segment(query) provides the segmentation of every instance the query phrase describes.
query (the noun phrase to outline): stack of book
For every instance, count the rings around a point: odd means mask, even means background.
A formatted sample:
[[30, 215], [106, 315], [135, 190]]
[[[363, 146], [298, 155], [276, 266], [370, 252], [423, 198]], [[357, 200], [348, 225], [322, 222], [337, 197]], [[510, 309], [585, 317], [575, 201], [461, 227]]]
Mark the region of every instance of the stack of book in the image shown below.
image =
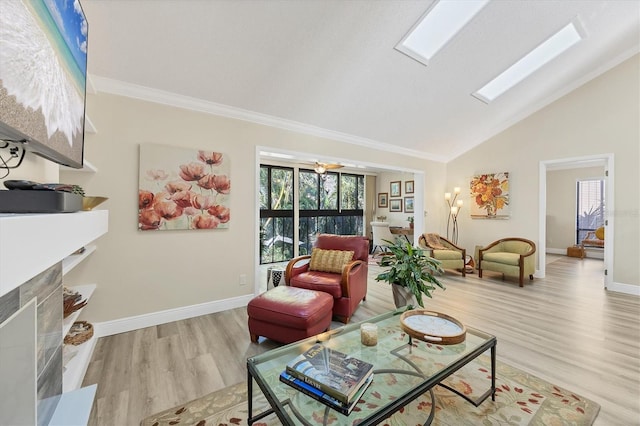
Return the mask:
[[288, 363], [285, 370], [280, 374], [280, 381], [298, 390], [345, 415], [349, 415], [373, 379], [373, 365], [338, 351], [324, 347], [320, 344], [315, 344], [309, 349]]

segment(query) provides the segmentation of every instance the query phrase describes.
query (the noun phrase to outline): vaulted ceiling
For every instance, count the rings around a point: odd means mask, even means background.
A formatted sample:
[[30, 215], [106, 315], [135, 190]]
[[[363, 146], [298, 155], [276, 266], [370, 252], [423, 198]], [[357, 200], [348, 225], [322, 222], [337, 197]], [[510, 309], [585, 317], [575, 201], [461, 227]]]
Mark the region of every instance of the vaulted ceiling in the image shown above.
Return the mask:
[[[160, 0], [81, 0], [89, 25], [89, 70], [99, 90], [111, 90], [120, 83], [137, 88], [139, 93], [170, 95], [245, 112], [245, 117], [267, 117], [277, 125], [305, 125], [309, 132], [321, 131], [337, 139], [447, 162], [640, 51], [640, 2], [633, 0], [493, 0], [425, 66], [393, 48], [432, 4], [432, 0]], [[587, 38], [488, 105], [469, 95], [577, 17]]]

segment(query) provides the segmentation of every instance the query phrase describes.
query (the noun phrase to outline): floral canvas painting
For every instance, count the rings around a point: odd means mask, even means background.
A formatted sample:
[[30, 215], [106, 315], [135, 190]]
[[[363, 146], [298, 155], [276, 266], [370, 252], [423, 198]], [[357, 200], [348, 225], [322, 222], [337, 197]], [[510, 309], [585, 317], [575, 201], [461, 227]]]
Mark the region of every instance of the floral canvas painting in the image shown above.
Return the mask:
[[230, 168], [228, 156], [222, 153], [208, 150], [199, 150], [151, 144], [140, 144], [138, 230], [182, 230], [228, 228], [230, 220]]
[[470, 209], [472, 218], [504, 219], [510, 217], [510, 210], [509, 205], [510, 201], [509, 192], [509, 172], [501, 172], [503, 173], [483, 174], [474, 176], [470, 183], [470, 191], [471, 205]]

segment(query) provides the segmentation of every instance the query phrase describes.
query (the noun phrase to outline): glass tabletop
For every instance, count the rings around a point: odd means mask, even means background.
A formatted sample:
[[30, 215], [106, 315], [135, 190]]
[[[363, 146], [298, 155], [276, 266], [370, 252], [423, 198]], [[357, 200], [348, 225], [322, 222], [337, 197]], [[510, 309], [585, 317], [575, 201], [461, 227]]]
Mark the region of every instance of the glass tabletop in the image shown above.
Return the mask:
[[[360, 423], [361, 425], [375, 424], [411, 401], [424, 393], [457, 370], [496, 344], [495, 337], [467, 326], [466, 340], [456, 345], [440, 345], [412, 339], [400, 328], [400, 316], [407, 308], [402, 308], [369, 319], [364, 322], [377, 324], [378, 330], [378, 342], [376, 346], [365, 346], [360, 343], [360, 323], [353, 323], [325, 333], [275, 349], [247, 360], [249, 379], [253, 378], [259, 386], [252, 386], [252, 401], [265, 396], [284, 423], [291, 424], [330, 424], [335, 425]], [[289, 362], [318, 342], [328, 348], [334, 349], [373, 364], [374, 368], [374, 379], [361, 399], [374, 394], [379, 403], [358, 404], [349, 417], [328, 408], [323, 404], [283, 383], [278, 378]]]

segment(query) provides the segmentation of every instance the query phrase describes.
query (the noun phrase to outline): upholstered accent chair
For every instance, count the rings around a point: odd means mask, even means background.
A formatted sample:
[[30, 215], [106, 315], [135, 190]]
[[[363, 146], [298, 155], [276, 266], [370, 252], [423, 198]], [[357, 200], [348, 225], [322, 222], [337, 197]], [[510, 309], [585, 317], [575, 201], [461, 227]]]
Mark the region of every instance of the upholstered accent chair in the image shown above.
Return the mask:
[[370, 224], [372, 228], [373, 240], [372, 249], [371, 254], [375, 254], [378, 248], [383, 254], [386, 250], [386, 248], [389, 244], [389, 242], [395, 242], [395, 236], [391, 233], [388, 222], [371, 222]]
[[581, 246], [584, 250], [585, 247], [591, 247], [604, 248], [605, 227], [600, 227], [594, 231], [589, 231], [585, 236], [585, 237], [581, 242]]
[[459, 270], [463, 276], [466, 276], [465, 266], [466, 250], [456, 245], [447, 239], [437, 234], [429, 233], [420, 235], [418, 243], [420, 247], [428, 251], [429, 256], [441, 262], [442, 269], [455, 270]]
[[311, 255], [303, 255], [290, 260], [285, 271], [285, 283], [290, 286], [329, 293], [334, 298], [333, 311], [333, 317], [347, 324], [362, 300], [366, 300], [368, 271], [369, 241], [367, 237], [357, 236], [344, 236], [329, 234], [319, 234], [315, 242]]
[[533, 275], [535, 271], [535, 258], [536, 246], [534, 242], [523, 238], [511, 237], [498, 240], [479, 250], [478, 255], [478, 269], [479, 277], [482, 278], [483, 270], [487, 270], [496, 272], [500, 272], [505, 276], [514, 276], [519, 278], [519, 286], [523, 288], [524, 280], [524, 276], [528, 275], [530, 280], [533, 280]]

